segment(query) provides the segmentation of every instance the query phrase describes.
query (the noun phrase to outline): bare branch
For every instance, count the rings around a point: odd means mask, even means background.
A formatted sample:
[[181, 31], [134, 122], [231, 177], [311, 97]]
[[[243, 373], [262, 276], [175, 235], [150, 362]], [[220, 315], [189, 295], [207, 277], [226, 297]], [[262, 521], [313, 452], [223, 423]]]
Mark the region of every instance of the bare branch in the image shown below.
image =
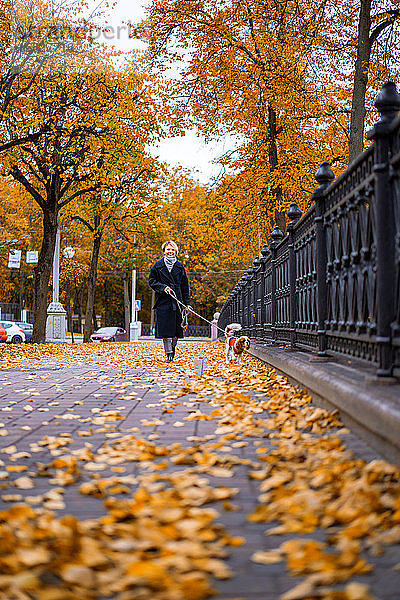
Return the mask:
[[398, 10], [392, 10], [387, 12], [390, 12], [390, 17], [384, 21], [380, 23], [374, 28], [370, 34], [369, 39], [370, 49], [374, 43], [384, 30], [392, 25], [394, 21], [400, 18], [400, 9]]
[[34, 187], [24, 175], [18, 167], [18, 166], [14, 165], [11, 170], [10, 173], [11, 176], [22, 185], [25, 187], [25, 188], [32, 196], [44, 212], [46, 209], [47, 204], [45, 200]]
[[84, 224], [89, 230], [89, 231], [93, 233], [95, 230], [95, 229], [89, 222], [78, 215], [74, 215], [76, 216], [71, 217], [71, 221], [77, 220]]

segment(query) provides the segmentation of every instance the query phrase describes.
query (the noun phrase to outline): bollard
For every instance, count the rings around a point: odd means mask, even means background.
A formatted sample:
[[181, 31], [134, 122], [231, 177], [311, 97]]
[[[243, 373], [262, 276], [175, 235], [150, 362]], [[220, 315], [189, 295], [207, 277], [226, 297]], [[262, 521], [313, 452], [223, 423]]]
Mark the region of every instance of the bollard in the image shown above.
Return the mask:
[[211, 341], [214, 341], [218, 339], [218, 328], [217, 330], [218, 321], [220, 314], [221, 313], [218, 312], [214, 313], [213, 319], [211, 323]]

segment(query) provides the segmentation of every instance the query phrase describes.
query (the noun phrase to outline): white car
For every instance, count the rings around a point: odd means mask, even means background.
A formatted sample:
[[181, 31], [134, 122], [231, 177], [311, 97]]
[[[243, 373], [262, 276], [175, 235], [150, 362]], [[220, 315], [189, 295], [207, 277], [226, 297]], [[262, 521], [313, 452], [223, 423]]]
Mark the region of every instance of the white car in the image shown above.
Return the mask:
[[22, 343], [26, 341], [26, 337], [24, 331], [15, 323], [11, 321], [5, 321], [1, 320], [0, 325], [6, 330], [7, 336], [6, 343]]

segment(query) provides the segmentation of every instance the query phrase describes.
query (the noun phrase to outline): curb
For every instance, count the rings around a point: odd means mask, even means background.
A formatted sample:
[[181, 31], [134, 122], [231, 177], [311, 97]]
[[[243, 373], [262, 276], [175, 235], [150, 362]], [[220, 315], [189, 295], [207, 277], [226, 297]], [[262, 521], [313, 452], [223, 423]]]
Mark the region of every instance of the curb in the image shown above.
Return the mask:
[[307, 389], [316, 404], [329, 409], [338, 409], [343, 422], [368, 443], [384, 458], [394, 463], [400, 464], [400, 381], [395, 379], [380, 381], [374, 377], [371, 369], [360, 365], [348, 366], [330, 357], [324, 362], [310, 362], [317, 358], [311, 353], [290, 350], [254, 343], [249, 351], [253, 356], [267, 363], [286, 376], [293, 383], [298, 384]]

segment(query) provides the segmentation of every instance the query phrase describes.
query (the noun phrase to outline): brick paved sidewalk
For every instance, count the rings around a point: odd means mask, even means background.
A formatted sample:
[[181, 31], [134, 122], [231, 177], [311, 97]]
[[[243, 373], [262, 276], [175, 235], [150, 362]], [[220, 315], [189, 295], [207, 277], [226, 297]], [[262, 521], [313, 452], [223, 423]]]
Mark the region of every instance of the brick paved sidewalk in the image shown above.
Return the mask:
[[[23, 465], [29, 468], [22, 473], [8, 471], [8, 478], [4, 478], [0, 496], [0, 510], [4, 510], [27, 497], [46, 497], [41, 505], [53, 509], [59, 517], [70, 513], [80, 519], [97, 518], [105, 513], [102, 499], [79, 494], [79, 486], [84, 482], [93, 481], [93, 471], [83, 471], [82, 479], [76, 484], [64, 487], [51, 482], [48, 477], [33, 477], [33, 489], [20, 489], [11, 484], [22, 475], [37, 475], [38, 463], [46, 465], [63, 452], [62, 442], [72, 451], [90, 444], [93, 453], [118, 434], [132, 432], [141, 437], [166, 445], [179, 443], [186, 447], [200, 440], [212, 440], [215, 435], [216, 422], [212, 421], [184, 421], [191, 412], [199, 408], [193, 396], [182, 397], [171, 413], [165, 412], [165, 405], [159, 401], [168, 396], [168, 390], [175, 388], [179, 360], [172, 368], [166, 365], [158, 377], [153, 369], [107, 364], [106, 355], [98, 357], [97, 364], [63, 366], [63, 358], [54, 358], [35, 367], [9, 369], [3, 373], [0, 389], [0, 459], [3, 464], [0, 469], [4, 475], [7, 466]], [[244, 536], [247, 544], [233, 549], [227, 562], [237, 575], [232, 579], [215, 582], [219, 594], [218, 599], [275, 600], [302, 580], [290, 576], [282, 563], [263, 565], [252, 562], [250, 558], [254, 551], [275, 548], [291, 536], [265, 536], [266, 523], [250, 523], [245, 516], [257, 506], [258, 482], [248, 479], [246, 467], [239, 465], [230, 479], [205, 475], [212, 484], [239, 488], [239, 493], [231, 501], [240, 508], [236, 511], [224, 511], [220, 502], [213, 505], [221, 512], [218, 519], [233, 535]], [[400, 600], [400, 572], [392, 569], [400, 560], [400, 546], [388, 547], [384, 555], [374, 558], [375, 569], [371, 574], [354, 577], [356, 581], [368, 583], [373, 594], [380, 600]], [[368, 460], [376, 458], [371, 450], [353, 434], [344, 436], [348, 447], [359, 456]], [[247, 446], [228, 449], [240, 458], [255, 461], [258, 438], [250, 439]], [[121, 476], [141, 475], [141, 466], [137, 463], [119, 463], [125, 470]], [[194, 370], [201, 374], [204, 358], [204, 352], [199, 349], [199, 356], [194, 361]], [[105, 465], [100, 477], [107, 477], [117, 474], [111, 465]], [[206, 407], [203, 402], [200, 410], [211, 412], [215, 407]], [[187, 372], [182, 372], [182, 384], [187, 378]], [[309, 537], [319, 539], [317, 531]], [[14, 500], [5, 502], [10, 495]]]

